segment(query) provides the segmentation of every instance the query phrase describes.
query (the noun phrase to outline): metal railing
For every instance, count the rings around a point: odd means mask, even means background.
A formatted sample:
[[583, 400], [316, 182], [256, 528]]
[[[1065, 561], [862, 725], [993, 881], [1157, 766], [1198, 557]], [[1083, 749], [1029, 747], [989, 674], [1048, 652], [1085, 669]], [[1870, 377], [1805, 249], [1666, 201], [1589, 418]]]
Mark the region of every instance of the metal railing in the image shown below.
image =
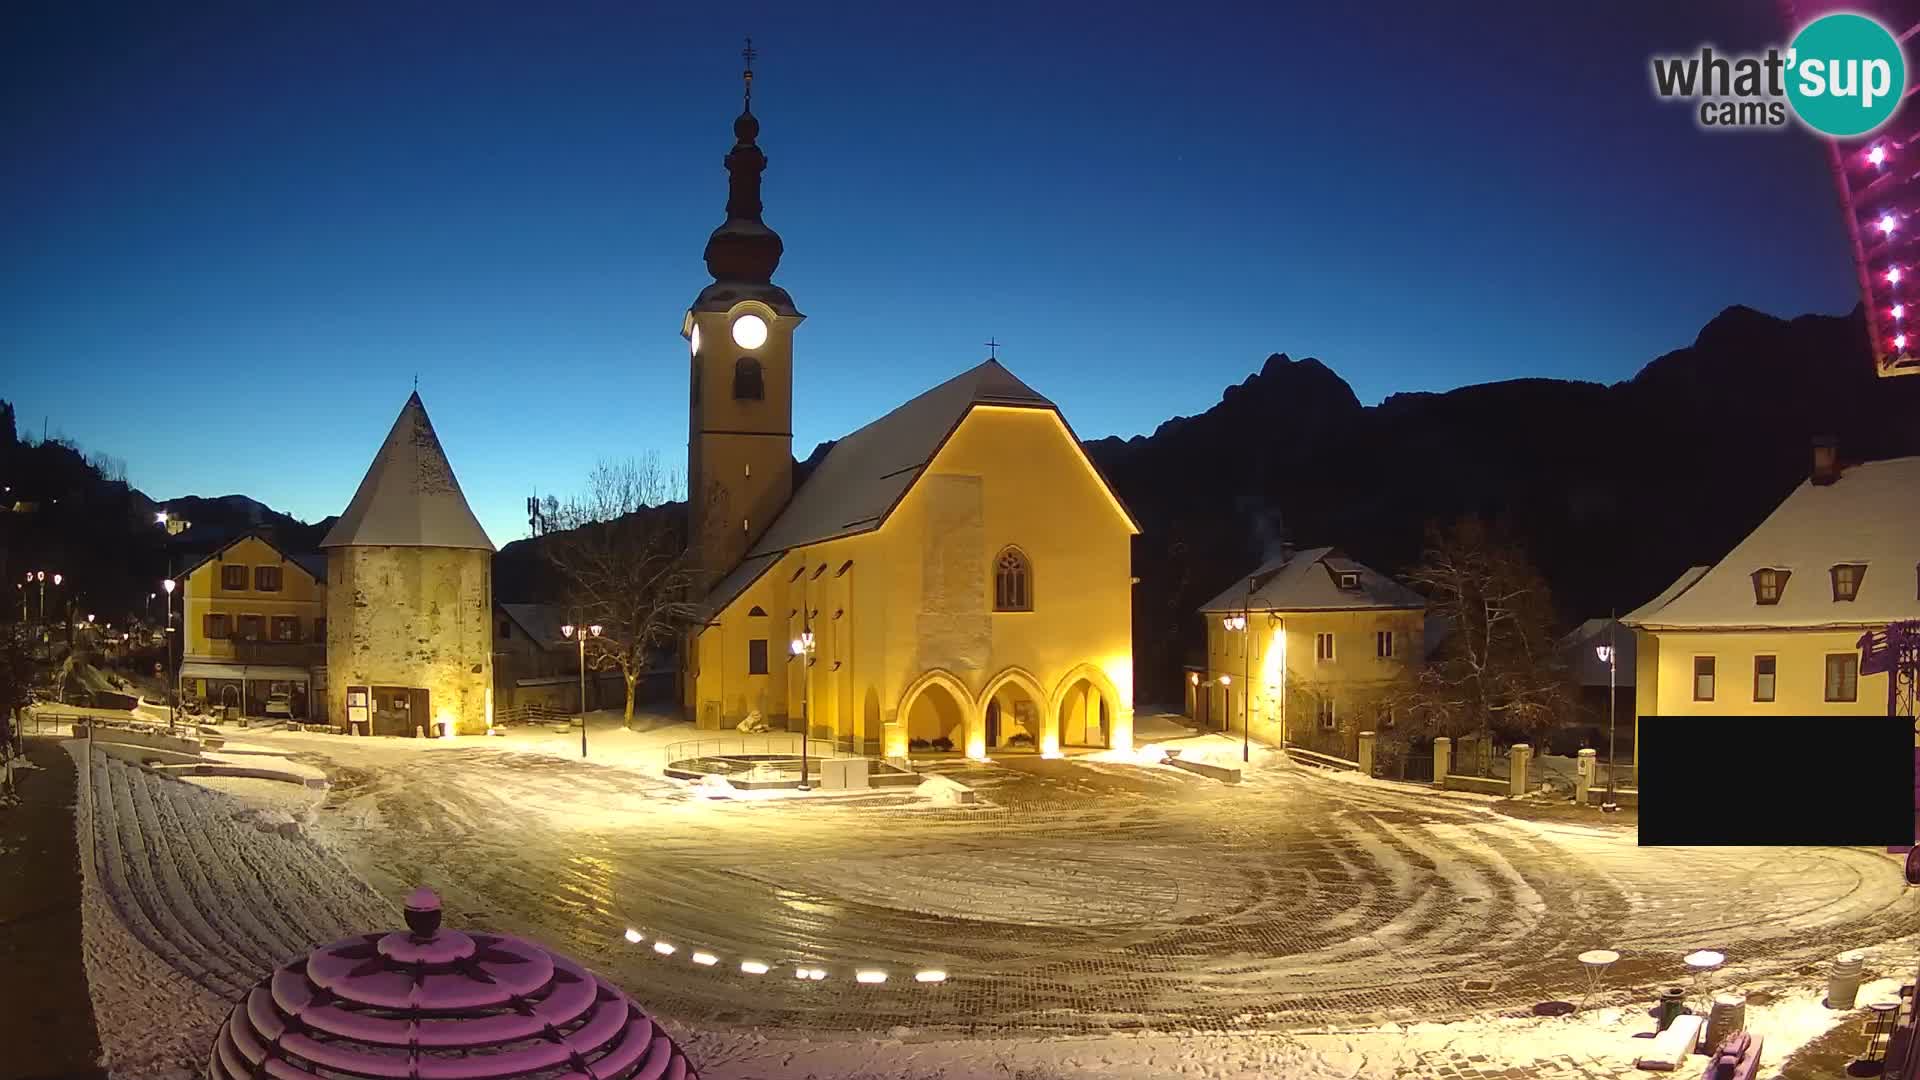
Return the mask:
[[[802, 739], [800, 733], [771, 733], [766, 735], [707, 738], [675, 742], [666, 747], [665, 760], [671, 762], [722, 756], [799, 756], [802, 751]], [[842, 749], [830, 738], [812, 738], [807, 740], [806, 753], [811, 758], [820, 759], [858, 757], [865, 756]]]

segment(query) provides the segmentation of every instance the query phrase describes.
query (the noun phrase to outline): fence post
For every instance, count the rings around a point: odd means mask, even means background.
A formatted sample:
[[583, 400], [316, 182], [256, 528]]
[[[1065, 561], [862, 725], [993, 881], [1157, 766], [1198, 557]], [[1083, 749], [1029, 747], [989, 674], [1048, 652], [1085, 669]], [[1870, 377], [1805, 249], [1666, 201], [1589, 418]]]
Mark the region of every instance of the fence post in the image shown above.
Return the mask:
[[1524, 743], [1516, 743], [1509, 748], [1509, 767], [1510, 797], [1518, 797], [1528, 792], [1528, 767], [1532, 750], [1529, 745]]
[[1370, 777], [1374, 776], [1375, 752], [1375, 739], [1376, 733], [1371, 731], [1363, 731], [1358, 734], [1358, 757], [1359, 771], [1362, 775]]
[[1589, 748], [1579, 750], [1577, 756], [1574, 801], [1576, 805], [1585, 806], [1590, 802], [1590, 791], [1596, 779], [1597, 763], [1597, 750]]
[[1434, 772], [1433, 783], [1437, 786], [1445, 788], [1447, 774], [1451, 771], [1452, 759], [1452, 740], [1447, 737], [1437, 737], [1434, 741]]

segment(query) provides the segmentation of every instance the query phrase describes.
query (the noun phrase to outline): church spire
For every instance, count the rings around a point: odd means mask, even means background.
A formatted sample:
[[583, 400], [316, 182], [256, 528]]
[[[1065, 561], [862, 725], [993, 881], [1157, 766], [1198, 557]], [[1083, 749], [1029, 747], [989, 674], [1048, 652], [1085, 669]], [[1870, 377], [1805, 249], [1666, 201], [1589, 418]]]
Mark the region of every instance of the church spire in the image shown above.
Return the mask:
[[762, 220], [761, 178], [768, 161], [756, 142], [760, 124], [751, 111], [752, 63], [757, 55], [749, 37], [741, 53], [746, 65], [743, 72], [743, 111], [733, 124], [736, 143], [723, 160], [730, 177], [725, 222], [711, 235], [705, 250], [705, 260], [710, 274], [720, 283], [769, 284], [783, 251], [783, 241]]

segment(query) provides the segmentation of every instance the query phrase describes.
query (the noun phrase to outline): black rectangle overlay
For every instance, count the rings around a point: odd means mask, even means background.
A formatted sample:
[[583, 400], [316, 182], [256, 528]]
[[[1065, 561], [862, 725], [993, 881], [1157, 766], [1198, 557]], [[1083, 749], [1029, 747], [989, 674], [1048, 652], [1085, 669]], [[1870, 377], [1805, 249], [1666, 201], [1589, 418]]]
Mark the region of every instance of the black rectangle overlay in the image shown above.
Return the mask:
[[1640, 846], [1913, 846], [1917, 822], [1915, 724], [1911, 717], [1859, 716], [1646, 716], [1639, 719], [1636, 748]]

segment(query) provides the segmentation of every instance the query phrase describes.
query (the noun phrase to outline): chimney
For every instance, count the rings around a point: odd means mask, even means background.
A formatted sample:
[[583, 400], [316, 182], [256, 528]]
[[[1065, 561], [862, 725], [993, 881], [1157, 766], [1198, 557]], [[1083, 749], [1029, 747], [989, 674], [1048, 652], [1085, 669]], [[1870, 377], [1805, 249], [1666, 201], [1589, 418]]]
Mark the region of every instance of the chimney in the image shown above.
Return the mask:
[[1832, 435], [1815, 436], [1813, 443], [1810, 483], [1822, 486], [1834, 484], [1840, 476], [1840, 470], [1837, 449], [1837, 441]]

